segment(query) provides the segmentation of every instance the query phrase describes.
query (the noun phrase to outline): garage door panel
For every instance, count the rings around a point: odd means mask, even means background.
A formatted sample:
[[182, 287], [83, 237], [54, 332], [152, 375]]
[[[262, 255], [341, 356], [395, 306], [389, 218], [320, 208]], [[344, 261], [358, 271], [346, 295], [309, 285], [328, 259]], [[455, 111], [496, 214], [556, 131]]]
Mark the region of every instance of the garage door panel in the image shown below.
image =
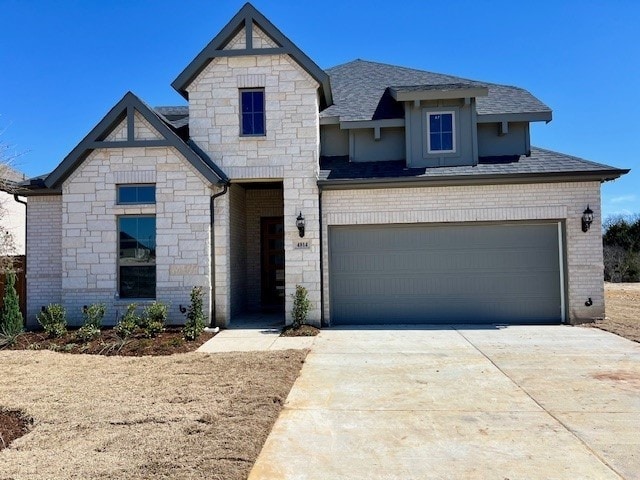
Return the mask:
[[407, 323], [494, 322], [542, 323], [557, 322], [561, 319], [558, 228], [557, 223], [526, 225], [522, 224], [437, 226], [431, 225], [340, 227], [330, 229], [330, 259], [331, 315], [332, 323], [381, 323], [396, 322]]

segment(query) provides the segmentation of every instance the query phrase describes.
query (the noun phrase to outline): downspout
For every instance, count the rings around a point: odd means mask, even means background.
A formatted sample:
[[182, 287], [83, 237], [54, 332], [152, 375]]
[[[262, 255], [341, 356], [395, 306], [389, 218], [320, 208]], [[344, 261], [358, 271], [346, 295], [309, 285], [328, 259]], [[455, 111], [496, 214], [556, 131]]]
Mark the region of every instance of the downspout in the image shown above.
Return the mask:
[[322, 208], [322, 186], [318, 186], [319, 190], [319, 233], [320, 255], [320, 304], [321, 314], [320, 318], [321, 322], [321, 327], [327, 326], [325, 322], [324, 313], [324, 280], [323, 269], [324, 271], [323, 262], [323, 231]]
[[[25, 270], [25, 278], [26, 280], [27, 256], [28, 229], [27, 214], [27, 209], [28, 207], [27, 202], [20, 199], [18, 194], [14, 194], [13, 198], [16, 202], [25, 205], [25, 237], [24, 241], [25, 249], [25, 258], [23, 267]], [[26, 329], [27, 324], [27, 320], [26, 311], [23, 320], [23, 325]], [[26, 306], [27, 288], [27, 283], [26, 281], [24, 286], [25, 296], [25, 304]]]
[[211, 267], [211, 303], [210, 326], [215, 328], [216, 297], [215, 296], [215, 283], [216, 279], [215, 270], [215, 240], [214, 223], [215, 219], [214, 202], [215, 199], [224, 195], [228, 192], [228, 183], [225, 183], [222, 191], [216, 194], [213, 194], [210, 198], [210, 229], [211, 243], [210, 241], [211, 249], [210, 253]]

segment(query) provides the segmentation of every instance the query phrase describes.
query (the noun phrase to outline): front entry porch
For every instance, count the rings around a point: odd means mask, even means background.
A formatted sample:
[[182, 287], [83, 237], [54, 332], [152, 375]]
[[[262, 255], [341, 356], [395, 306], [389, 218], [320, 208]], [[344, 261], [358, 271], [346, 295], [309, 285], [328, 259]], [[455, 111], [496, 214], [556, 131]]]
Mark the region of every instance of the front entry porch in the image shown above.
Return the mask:
[[238, 182], [231, 185], [229, 191], [230, 227], [230, 327], [245, 325], [254, 325], [262, 327], [277, 325], [284, 326], [285, 284], [284, 211], [282, 182]]

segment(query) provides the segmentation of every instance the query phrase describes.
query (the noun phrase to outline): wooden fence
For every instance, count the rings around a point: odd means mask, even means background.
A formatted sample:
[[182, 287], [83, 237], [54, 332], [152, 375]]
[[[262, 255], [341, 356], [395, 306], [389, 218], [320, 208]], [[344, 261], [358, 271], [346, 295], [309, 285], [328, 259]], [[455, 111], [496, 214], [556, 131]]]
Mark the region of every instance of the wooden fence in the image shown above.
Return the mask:
[[[16, 290], [19, 297], [20, 309], [23, 315], [23, 317], [26, 321], [26, 256], [14, 256], [14, 267], [16, 271]], [[6, 278], [6, 274], [0, 274], [0, 309], [3, 307]]]

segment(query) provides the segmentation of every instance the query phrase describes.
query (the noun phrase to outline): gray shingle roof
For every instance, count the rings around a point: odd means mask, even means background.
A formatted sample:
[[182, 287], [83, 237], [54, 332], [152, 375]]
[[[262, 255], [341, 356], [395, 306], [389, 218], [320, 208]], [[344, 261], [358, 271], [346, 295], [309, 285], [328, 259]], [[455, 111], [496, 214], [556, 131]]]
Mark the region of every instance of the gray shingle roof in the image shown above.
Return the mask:
[[188, 125], [189, 119], [189, 111], [188, 106], [160, 106], [153, 109], [156, 113], [160, 115], [161, 119], [177, 130], [178, 129]]
[[629, 171], [593, 162], [576, 157], [532, 146], [530, 156], [517, 156], [481, 157], [477, 166], [463, 166], [428, 168], [407, 168], [405, 160], [376, 162], [349, 162], [347, 157], [321, 157], [320, 183], [339, 183], [351, 181], [374, 181], [411, 179], [418, 180], [436, 180], [453, 177], [471, 177], [475, 178], [503, 176], [546, 176], [575, 174], [580, 175], [602, 175], [604, 181], [615, 178]]
[[403, 108], [380, 106], [388, 103], [386, 88], [398, 85], [406, 86], [416, 85], [442, 85], [461, 84], [475, 86], [486, 86], [489, 90], [488, 96], [476, 98], [478, 115], [551, 112], [550, 108], [523, 89], [515, 87], [475, 81], [449, 75], [440, 74], [403, 67], [361, 60], [356, 60], [326, 70], [330, 77], [334, 104], [320, 113], [321, 117], [337, 116], [342, 121], [363, 121], [384, 118], [397, 118], [403, 116]]

